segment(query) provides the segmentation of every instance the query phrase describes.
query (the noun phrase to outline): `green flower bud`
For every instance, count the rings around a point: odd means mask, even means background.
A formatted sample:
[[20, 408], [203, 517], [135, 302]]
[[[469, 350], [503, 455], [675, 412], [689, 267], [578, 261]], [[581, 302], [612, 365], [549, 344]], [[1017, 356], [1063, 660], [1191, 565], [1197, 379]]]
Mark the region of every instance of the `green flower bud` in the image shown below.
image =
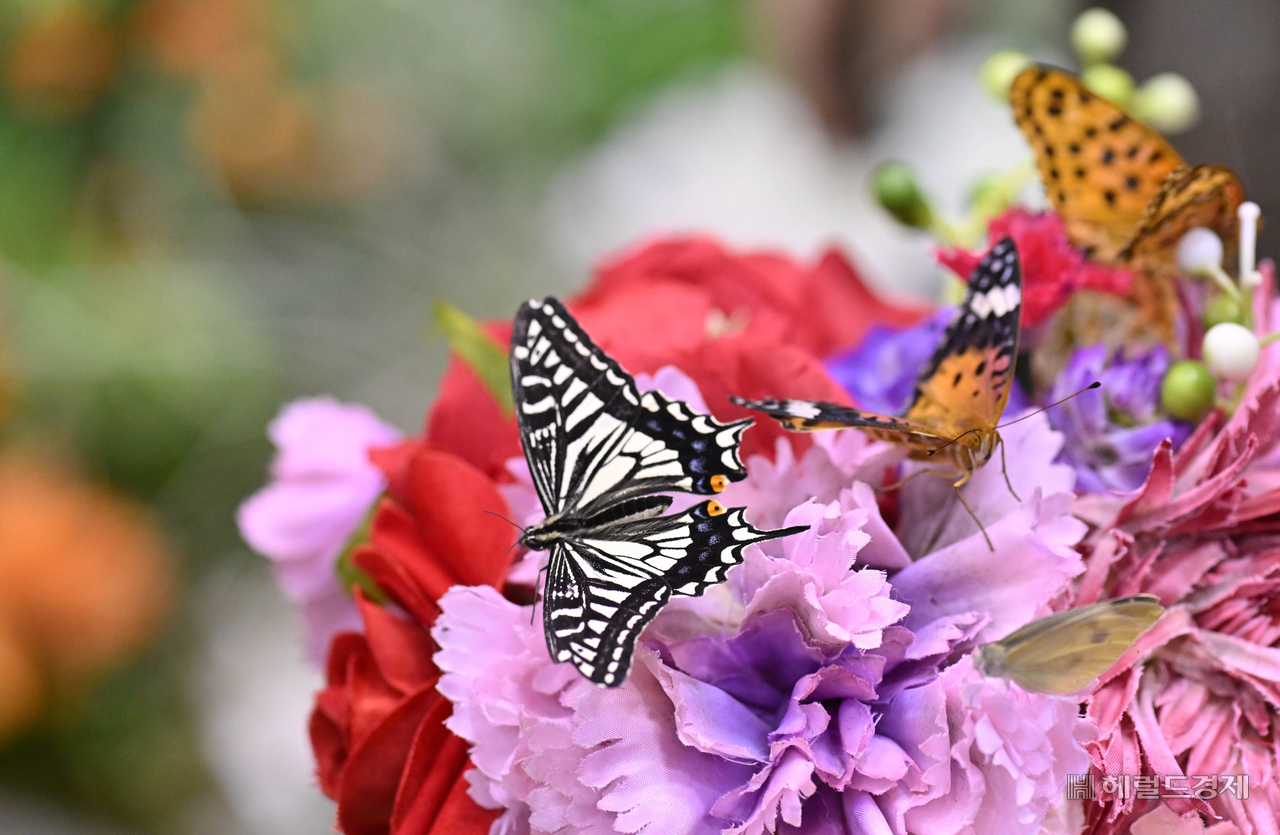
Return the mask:
[[1112, 61], [1120, 55], [1127, 43], [1127, 30], [1118, 17], [1108, 10], [1100, 8], [1091, 8], [1081, 13], [1073, 23], [1070, 34], [1071, 44], [1085, 66], [1098, 63]]
[[877, 202], [901, 223], [911, 228], [924, 229], [929, 228], [933, 219], [932, 210], [919, 188], [913, 173], [906, 164], [899, 162], [887, 162], [877, 167], [872, 175], [872, 188]]
[[1121, 68], [1108, 64], [1096, 64], [1085, 69], [1081, 75], [1082, 82], [1095, 93], [1123, 107], [1128, 107], [1134, 96], [1135, 82], [1131, 75]]
[[1024, 53], [1014, 50], [1001, 50], [990, 55], [983, 63], [979, 71], [979, 79], [985, 91], [998, 101], [1003, 102], [1007, 100], [1012, 82], [1019, 72], [1031, 64], [1031, 59]]
[[1134, 115], [1165, 133], [1180, 133], [1195, 125], [1200, 115], [1198, 97], [1194, 88], [1186, 78], [1176, 73], [1169, 72], [1156, 75], [1149, 79], [1133, 95], [1132, 108]]
[[1215, 401], [1217, 382], [1204, 364], [1194, 360], [1183, 360], [1173, 365], [1166, 374], [1161, 385], [1161, 404], [1165, 411], [1173, 417], [1196, 422], [1211, 410]]
[[1238, 324], [1242, 322], [1242, 308], [1238, 301], [1224, 294], [1220, 294], [1215, 296], [1206, 304], [1202, 319], [1206, 330], [1210, 329], [1219, 324], [1226, 323], [1233, 323]]

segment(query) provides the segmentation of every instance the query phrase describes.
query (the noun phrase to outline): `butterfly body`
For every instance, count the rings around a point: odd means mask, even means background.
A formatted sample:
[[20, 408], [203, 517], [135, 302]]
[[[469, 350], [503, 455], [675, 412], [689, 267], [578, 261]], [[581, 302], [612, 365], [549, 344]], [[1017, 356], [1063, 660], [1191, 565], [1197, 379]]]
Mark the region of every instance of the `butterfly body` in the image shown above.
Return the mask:
[[746, 545], [803, 530], [760, 531], [744, 521], [743, 508], [726, 509], [713, 499], [677, 514], [663, 515], [673, 502], [669, 492], [715, 494], [747, 475], [737, 454], [741, 436], [751, 421], [720, 422], [658, 392], [640, 392], [631, 376], [598, 348], [559, 302], [550, 298], [525, 304], [516, 316], [512, 334], [511, 367], [514, 401], [526, 457], [546, 518], [526, 530], [519, 541], [532, 550], [550, 551], [543, 601], [544, 633], [553, 660], [570, 662], [595, 683], [613, 687], [624, 681], [639, 632], [673, 595], [695, 596], [724, 579], [727, 570], [740, 562]]
[[957, 492], [991, 457], [1001, 441], [997, 426], [1010, 392], [1020, 329], [1021, 305], [1021, 272], [1016, 247], [1007, 237], [993, 246], [971, 275], [965, 298], [945, 330], [942, 340], [918, 376], [911, 405], [902, 417], [882, 415], [832, 403], [794, 400], [731, 398], [740, 405], [769, 414], [789, 429], [800, 432], [854, 427], [877, 439], [904, 447], [911, 458], [936, 462], [955, 474]]

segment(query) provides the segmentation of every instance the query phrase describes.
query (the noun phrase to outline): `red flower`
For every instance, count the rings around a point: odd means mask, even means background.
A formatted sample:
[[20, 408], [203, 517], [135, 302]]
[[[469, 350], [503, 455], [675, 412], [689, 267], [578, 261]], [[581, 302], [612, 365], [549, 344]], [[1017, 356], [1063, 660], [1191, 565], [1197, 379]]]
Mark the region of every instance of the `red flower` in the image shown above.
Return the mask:
[[[717, 309], [732, 323], [755, 332], [758, 336], [798, 346], [821, 358], [858, 344], [871, 326], [881, 324], [903, 328], [914, 324], [930, 312], [928, 307], [889, 303], [873, 295], [841, 252], [829, 250], [813, 266], [801, 265], [782, 255], [764, 252], [731, 255], [711, 238], [693, 238], [650, 243], [600, 266], [594, 283], [577, 300], [576, 313], [586, 327], [597, 307], [614, 306], [615, 315], [597, 323], [610, 339], [623, 344], [652, 342], [655, 332], [644, 327], [646, 319], [665, 331], [678, 316], [681, 327], [661, 336], [667, 344], [691, 346], [706, 339], [710, 312]], [[684, 289], [685, 310], [669, 308], [677, 289]], [[618, 306], [618, 296], [629, 296], [629, 304]]]
[[[930, 313], [927, 307], [899, 305], [881, 300], [870, 291], [844, 256], [832, 250], [812, 265], [801, 265], [779, 255], [765, 253], [731, 254], [710, 238], [693, 238], [648, 244], [601, 266], [591, 287], [567, 304], [589, 335], [632, 374], [651, 373], [666, 365], [674, 364], [697, 382], [713, 415], [724, 421], [750, 414], [728, 402], [728, 395], [790, 397], [848, 402], [847, 393], [827, 376], [819, 361], [831, 354], [859, 343], [871, 325], [884, 323], [905, 328]], [[506, 479], [501, 463], [521, 452], [514, 420], [504, 419], [475, 376], [457, 361], [447, 371], [428, 419], [427, 442], [458, 454], [496, 479]], [[759, 423], [746, 435], [742, 455], [771, 454], [783, 431], [771, 421]], [[509, 325], [492, 329], [506, 343]], [[801, 453], [809, 440], [791, 437]]]
[[388, 475], [389, 490], [374, 516], [369, 545], [357, 552], [354, 560], [410, 617], [402, 618], [358, 595], [366, 633], [338, 635], [330, 649], [326, 688], [318, 694], [310, 725], [321, 789], [338, 803], [338, 826], [345, 835], [486, 833], [496, 813], [481, 809], [467, 794], [462, 775], [468, 764], [466, 744], [443, 727], [451, 706], [435, 689], [439, 674], [431, 659], [435, 649], [427, 631], [438, 614], [437, 599], [452, 584], [502, 584], [510, 564], [511, 527], [491, 513], [506, 513], [506, 506], [489, 477], [456, 456], [413, 441], [378, 456], [376, 462]]
[[[1031, 213], [1020, 207], [1014, 207], [992, 221], [988, 229], [989, 246], [1007, 236], [1015, 241], [1023, 271], [1023, 328], [1032, 327], [1043, 321], [1064, 304], [1073, 293], [1082, 288], [1123, 296], [1130, 293], [1132, 273], [1127, 270], [1112, 268], [1087, 260], [1082, 252], [1069, 243], [1061, 217], [1052, 212]], [[972, 253], [960, 248], [944, 249], [935, 249], [936, 259], [963, 279], [967, 279], [986, 252]]]

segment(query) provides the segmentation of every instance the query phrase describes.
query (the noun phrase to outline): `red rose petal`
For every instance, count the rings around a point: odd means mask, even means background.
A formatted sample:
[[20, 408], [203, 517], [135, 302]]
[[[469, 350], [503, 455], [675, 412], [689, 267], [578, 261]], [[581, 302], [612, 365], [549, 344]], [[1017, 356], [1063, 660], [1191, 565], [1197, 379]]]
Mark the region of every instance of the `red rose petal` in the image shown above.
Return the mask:
[[697, 357], [678, 363], [694, 378], [713, 414], [720, 420], [736, 420], [746, 416], [756, 418], [757, 422], [745, 435], [740, 451], [743, 460], [757, 454], [773, 458], [777, 438], [787, 437], [798, 455], [802, 455], [812, 442], [806, 435], [788, 432], [775, 421], [728, 402], [730, 394], [748, 398], [771, 397], [822, 400], [844, 404], [850, 403], [848, 393], [831, 379], [820, 362], [806, 351], [789, 345], [754, 341], [748, 333], [711, 342], [701, 349]]
[[449, 713], [452, 705], [434, 689], [434, 682], [402, 701], [375, 726], [361, 741], [354, 745], [338, 791], [338, 824], [344, 835], [387, 835], [390, 831], [390, 821], [405, 765], [414, 739], [419, 728], [427, 720], [438, 726]]
[[[396, 557], [370, 547], [363, 547], [352, 556], [354, 564], [370, 576], [378, 587], [422, 624], [433, 624], [441, 611], [435, 601], [427, 597], [415, 578]], [[396, 507], [396, 512], [404, 512]]]
[[455, 454], [491, 478], [498, 481], [509, 480], [504, 465], [509, 458], [523, 454], [514, 415], [505, 415], [484, 385], [466, 365], [454, 356], [440, 383], [438, 394], [428, 414], [424, 439], [429, 446]]
[[511, 565], [511, 547], [518, 537], [518, 531], [502, 518], [508, 514], [506, 503], [492, 481], [483, 473], [456, 456], [433, 450], [424, 450], [411, 465], [411, 492], [405, 502], [418, 521], [424, 547], [445, 567], [450, 581], [438, 590], [424, 586], [430, 596], [435, 600], [454, 584], [501, 586]]
[[372, 576], [375, 582], [426, 625], [430, 625], [438, 612], [434, 602], [452, 586], [485, 584], [498, 587], [506, 576], [512, 557], [511, 547], [519, 533], [505, 520], [508, 509], [492, 480], [475, 467], [449, 452], [423, 447], [414, 455], [390, 500], [383, 500], [373, 518], [368, 546], [357, 551], [353, 561]]
[[396, 616], [386, 609], [368, 601], [362, 593], [357, 592], [356, 599], [365, 627], [369, 648], [381, 674], [389, 684], [403, 692], [411, 692], [429, 681], [438, 680], [439, 672], [432, 660], [436, 647], [426, 629], [417, 621]]
[[813, 271], [812, 279], [806, 283], [798, 305], [800, 314], [811, 332], [814, 343], [811, 348], [817, 357], [824, 358], [860, 344], [871, 327], [881, 324], [900, 329], [915, 325], [933, 312], [929, 306], [908, 303], [900, 304], [879, 297], [865, 284], [844, 254], [836, 250], [827, 250]]
[[480, 807], [466, 794], [467, 782], [462, 775], [469, 765], [468, 742], [448, 732], [440, 722], [433, 722], [430, 716], [420, 727], [411, 749], [391, 821], [392, 835], [419, 835], [423, 833], [439, 833], [445, 835], [456, 833], [487, 833], [491, 824], [502, 810], [487, 810]]

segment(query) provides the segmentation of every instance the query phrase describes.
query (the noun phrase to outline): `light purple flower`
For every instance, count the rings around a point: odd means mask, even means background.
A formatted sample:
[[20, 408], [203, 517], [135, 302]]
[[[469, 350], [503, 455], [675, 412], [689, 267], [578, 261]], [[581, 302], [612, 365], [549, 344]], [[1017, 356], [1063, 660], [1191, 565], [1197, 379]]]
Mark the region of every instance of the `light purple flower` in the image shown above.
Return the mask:
[[1159, 345], [1131, 360], [1119, 355], [1108, 361], [1108, 349], [1102, 344], [1077, 350], [1055, 384], [1049, 398], [1052, 402], [1066, 397], [1097, 380], [1103, 384], [1099, 389], [1086, 391], [1049, 410], [1051, 423], [1066, 436], [1062, 460], [1075, 468], [1078, 474], [1077, 488], [1082, 492], [1133, 491], [1142, 485], [1148, 473], [1155, 448], [1166, 438], [1172, 438], [1176, 450], [1191, 432], [1188, 424], [1170, 420], [1157, 420], [1161, 381], [1170, 364], [1167, 350]]
[[271, 466], [271, 482], [244, 502], [236, 515], [241, 535], [250, 546], [270, 559], [283, 592], [299, 607], [306, 624], [309, 657], [321, 664], [332, 636], [341, 631], [361, 629], [360, 618], [347, 590], [341, 586], [334, 571], [337, 559], [386, 486], [381, 472], [367, 459], [370, 448], [391, 445], [402, 436], [364, 406], [342, 404], [326, 397], [289, 403], [269, 425], [268, 435], [278, 450]]
[[[1069, 515], [1073, 470], [1052, 461], [1062, 441], [1042, 415], [1011, 428], [1010, 480], [1027, 490], [1020, 501], [1010, 497], [1000, 472], [976, 481], [969, 500], [993, 516], [984, 519], [998, 550], [993, 555], [978, 531], [948, 530], [942, 549], [914, 561], [881, 514], [875, 493], [853, 474], [880, 469], [885, 448], [848, 433], [815, 447], [798, 461], [788, 452], [767, 467], [753, 457], [747, 480], [730, 486], [721, 499], [735, 505], [746, 495], [761, 497], [750, 513], [809, 530], [746, 549], [744, 563], [701, 598], [678, 598], [662, 610], [642, 635], [628, 680], [618, 688], [598, 689], [547, 655], [539, 617], [487, 588], [454, 588], [444, 596], [433, 636], [439, 645], [440, 689], [456, 706], [448, 727], [473, 743], [472, 795], [484, 806], [507, 808], [495, 831], [511, 834], [533, 832], [793, 833], [933, 833], [949, 830], [928, 827], [942, 814], [970, 827], [1008, 818], [1024, 830], [1054, 815], [1068, 772], [1084, 770], [1083, 731], [1070, 701], [1026, 693], [1002, 681], [984, 681], [957, 658], [1047, 612], [1082, 567], [1074, 548], [1085, 526]], [[804, 485], [820, 498], [800, 497], [788, 485]]]
[[1083, 744], [1093, 738], [1095, 729], [1078, 715], [1078, 705], [1071, 698], [1029, 693], [1003, 679], [985, 678], [975, 670], [970, 656], [944, 670], [939, 678], [909, 695], [912, 709], [894, 712], [882, 724], [886, 733], [917, 742], [918, 749], [926, 754], [930, 788], [925, 792], [913, 792], [903, 783], [893, 787], [881, 798], [881, 806], [898, 831], [968, 835], [1038, 835], [1050, 817], [1074, 817], [1071, 811], [1059, 809], [1065, 803], [1063, 789], [1070, 774], [1086, 774], [1089, 762]]

